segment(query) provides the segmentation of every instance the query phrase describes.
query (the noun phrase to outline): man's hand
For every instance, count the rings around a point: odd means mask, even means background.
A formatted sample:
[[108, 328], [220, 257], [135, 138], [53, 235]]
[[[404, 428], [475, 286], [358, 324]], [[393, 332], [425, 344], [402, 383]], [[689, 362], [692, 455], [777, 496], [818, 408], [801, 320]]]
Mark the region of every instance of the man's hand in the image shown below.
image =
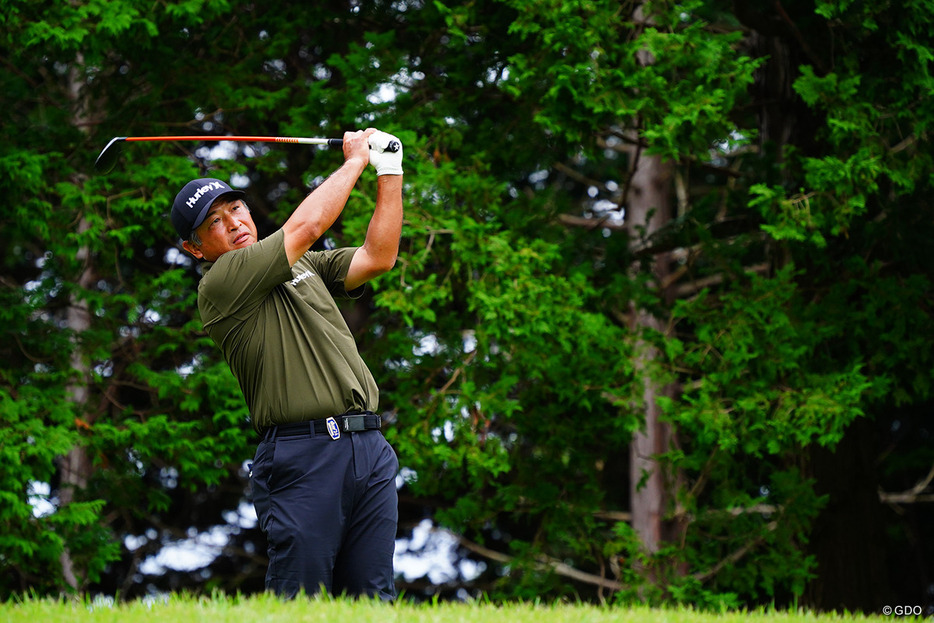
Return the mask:
[[363, 160], [363, 168], [369, 162], [370, 150], [370, 145], [369, 140], [378, 131], [370, 127], [368, 130], [359, 131], [345, 132], [343, 136], [343, 150], [345, 161], [359, 160]]
[[393, 135], [380, 131], [376, 131], [368, 137], [370, 149], [369, 156], [369, 162], [376, 168], [377, 176], [390, 175], [403, 175], [402, 164], [403, 151], [401, 141]]

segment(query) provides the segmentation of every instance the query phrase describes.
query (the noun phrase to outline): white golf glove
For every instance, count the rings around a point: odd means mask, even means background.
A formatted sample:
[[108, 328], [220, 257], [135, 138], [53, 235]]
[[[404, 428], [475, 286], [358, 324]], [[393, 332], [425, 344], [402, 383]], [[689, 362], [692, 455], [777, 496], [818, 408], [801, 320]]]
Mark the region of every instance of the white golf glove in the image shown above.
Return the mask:
[[376, 168], [377, 176], [388, 175], [403, 175], [402, 164], [403, 151], [401, 141], [396, 137], [385, 132], [377, 131], [368, 137], [370, 147], [369, 158], [370, 163]]

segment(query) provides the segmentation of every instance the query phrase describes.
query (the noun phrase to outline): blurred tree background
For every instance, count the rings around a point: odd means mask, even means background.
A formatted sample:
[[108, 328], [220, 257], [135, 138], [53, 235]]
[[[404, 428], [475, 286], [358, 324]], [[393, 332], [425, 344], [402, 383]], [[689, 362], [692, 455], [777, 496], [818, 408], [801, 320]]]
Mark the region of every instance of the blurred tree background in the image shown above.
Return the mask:
[[[93, 160], [112, 137], [170, 134], [340, 136], [343, 131], [373, 126], [399, 135], [406, 147], [406, 221], [398, 266], [345, 312], [381, 388], [385, 433], [400, 455], [401, 538], [426, 519], [457, 537], [457, 556], [478, 565], [442, 584], [399, 576], [399, 585], [410, 597], [574, 598], [609, 602], [692, 603], [702, 607], [772, 604], [873, 611], [888, 603], [934, 603], [932, 391], [932, 162], [926, 126], [934, 121], [934, 6], [923, 0], [892, 5], [861, 0], [781, 0], [776, 2], [547, 0], [253, 2], [186, 0], [0, 1], [0, 141], [2, 342], [0, 348], [0, 594], [106, 593], [128, 599], [156, 591], [261, 591], [266, 542], [249, 520], [247, 469], [256, 442], [237, 385], [196, 317], [197, 265], [181, 249], [166, 217], [174, 194], [188, 179], [207, 174], [244, 189], [262, 234], [268, 234], [342, 161], [339, 153], [319, 148], [223, 142], [128, 144], [112, 173], [97, 173]], [[372, 171], [362, 177], [342, 218], [320, 245], [359, 245], [376, 195]], [[196, 540], [217, 550], [195, 570], [155, 569], [145, 563], [173, 546]]]

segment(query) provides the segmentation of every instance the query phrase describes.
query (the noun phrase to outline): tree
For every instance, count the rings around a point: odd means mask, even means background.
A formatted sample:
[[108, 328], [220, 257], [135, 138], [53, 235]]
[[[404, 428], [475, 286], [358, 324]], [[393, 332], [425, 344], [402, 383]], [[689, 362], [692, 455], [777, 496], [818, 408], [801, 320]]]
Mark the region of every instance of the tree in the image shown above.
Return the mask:
[[[528, 184], [531, 205], [566, 208], [559, 221], [604, 235], [568, 235], [565, 256], [591, 263], [599, 292], [590, 303], [616, 321], [633, 301], [670, 320], [664, 331], [640, 333], [635, 338], [654, 341], [669, 361], [669, 375], [658, 380], [682, 386], [678, 396], [657, 401], [679, 436], [667, 454], [674, 500], [668, 518], [687, 523], [680, 546], [648, 559], [663, 599], [785, 600], [825, 581], [808, 539], [843, 492], [827, 489], [826, 461], [811, 461], [811, 453], [838, 456], [837, 442], [867, 429], [852, 422], [871, 417], [897, 424], [877, 406], [903, 400], [919, 405], [929, 401], [927, 365], [913, 358], [907, 378], [901, 356], [866, 359], [865, 353], [907, 353], [892, 343], [861, 342], [848, 328], [913, 343], [927, 333], [922, 305], [897, 305], [893, 314], [880, 314], [875, 298], [887, 301], [892, 283], [907, 279], [909, 300], [928, 291], [927, 261], [896, 261], [908, 271], [897, 276], [866, 260], [893, 246], [873, 236], [906, 236], [866, 218], [870, 203], [881, 215], [904, 205], [916, 234], [925, 218], [912, 197], [925, 178], [902, 152], [917, 145], [906, 129], [925, 123], [918, 102], [928, 73], [916, 27], [929, 19], [923, 9], [911, 26], [881, 9], [861, 4], [844, 13], [833, 4], [784, 3], [763, 11], [731, 12], [719, 3], [655, 3], [646, 6], [656, 25], [637, 37], [644, 24], [614, 4], [512, 3], [519, 10], [510, 30], [526, 44], [510, 57], [501, 85], [519, 111], [529, 101], [533, 118], [553, 141], [552, 186]], [[675, 166], [671, 178], [679, 216], [634, 245], [615, 236], [614, 209], [632, 210], [631, 183], [605, 155], [622, 140], [643, 147]], [[540, 569], [543, 553], [609, 574], [616, 556], [639, 557], [625, 526], [617, 526], [618, 541], [591, 525], [585, 543], [603, 543], [603, 551], [562, 546], [543, 525], [568, 525], [551, 515], [511, 546], [520, 554], [531, 544], [531, 569]], [[619, 278], [619, 268], [654, 260], [669, 252], [668, 279], [647, 289], [644, 280]], [[854, 588], [831, 600], [807, 593], [816, 606], [873, 608], [886, 600], [880, 595]], [[918, 67], [917, 82], [893, 88], [886, 73], [860, 62], [866, 49], [873, 49], [873, 63]], [[641, 414], [632, 410], [632, 369], [620, 370], [621, 392], [610, 392], [630, 426]], [[868, 328], [864, 314], [841, 314], [840, 296], [862, 302], [885, 327]], [[880, 528], [870, 517], [882, 515], [881, 499], [869, 497], [873, 511], [849, 547], [856, 549]], [[587, 501], [602, 516], [622, 516], [599, 507], [613, 498], [611, 486]], [[573, 445], [600, 465], [613, 450]], [[565, 494], [552, 488], [530, 505], [553, 512], [547, 501]], [[473, 32], [465, 25], [481, 23], [462, 8], [456, 22], [460, 32]], [[536, 488], [511, 470], [526, 503]], [[902, 486], [925, 485], [927, 454], [913, 479]], [[447, 482], [458, 507], [478, 504]], [[654, 64], [634, 66], [641, 50], [652, 52]], [[622, 564], [616, 578], [638, 584]], [[872, 478], [849, 484], [875, 492]], [[848, 43], [832, 52], [821, 45], [838, 39]], [[513, 509], [499, 498], [483, 508]], [[856, 83], [879, 80], [874, 89], [855, 89]], [[879, 128], [894, 131], [879, 144]], [[483, 523], [503, 525], [471, 510]], [[911, 391], [894, 379], [911, 380]]]

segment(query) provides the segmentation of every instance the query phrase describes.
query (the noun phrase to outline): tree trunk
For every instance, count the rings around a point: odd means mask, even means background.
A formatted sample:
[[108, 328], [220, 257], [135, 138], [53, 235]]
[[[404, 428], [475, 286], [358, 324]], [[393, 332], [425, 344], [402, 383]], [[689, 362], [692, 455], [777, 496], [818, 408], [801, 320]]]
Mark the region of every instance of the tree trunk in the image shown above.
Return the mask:
[[[60, 473], [59, 503], [63, 508], [75, 500], [77, 491], [86, 488], [91, 470], [91, 464], [85, 448], [77, 444], [63, 457], [59, 465]], [[89, 365], [85, 360], [80, 343], [76, 340], [72, 347], [71, 366], [75, 381], [69, 386], [68, 394], [74, 406], [74, 413], [79, 417], [86, 412], [89, 399], [88, 381], [90, 377]], [[79, 299], [73, 294], [66, 315], [66, 326], [77, 337], [91, 328], [91, 316], [85, 302]], [[76, 284], [82, 290], [92, 285], [95, 278], [93, 267], [87, 247], [83, 247], [78, 252], [78, 259], [83, 261], [84, 265]], [[65, 581], [74, 590], [79, 590], [80, 584], [67, 544], [61, 555], [62, 570]], [[82, 217], [79, 227], [79, 231], [87, 228], [86, 220]]]
[[[639, 535], [646, 550], [652, 553], [658, 550], [660, 543], [665, 540], [663, 521], [667, 499], [665, 483], [655, 456], [667, 450], [671, 433], [669, 425], [659, 420], [659, 411], [655, 398], [666, 390], [658, 387], [650, 377], [649, 367], [656, 354], [654, 348], [645, 348], [640, 354], [635, 367], [642, 375], [645, 421], [643, 429], [636, 432], [630, 446], [630, 491], [632, 522], [633, 527]], [[658, 328], [658, 320], [643, 312], [635, 312], [634, 328]]]
[[[76, 281], [78, 294], [72, 293], [66, 313], [66, 327], [74, 337], [70, 362], [74, 380], [68, 388], [68, 395], [74, 406], [75, 417], [84, 417], [89, 401], [89, 389], [90, 369], [78, 337], [91, 328], [91, 315], [85, 301], [79, 297], [80, 292], [91, 287], [96, 279], [93, 257], [87, 247], [80, 247], [76, 256], [82, 267]], [[84, 446], [76, 445], [59, 461], [60, 481], [58, 496], [60, 508], [75, 502], [77, 491], [86, 488], [91, 471], [91, 463]], [[68, 90], [73, 112], [74, 127], [86, 128], [88, 108], [82, 93], [83, 81], [80, 76], [84, 58], [79, 54], [69, 76]], [[60, 557], [64, 581], [75, 591], [80, 590], [81, 586], [67, 543]], [[83, 214], [78, 224], [78, 232], [85, 232], [89, 224]], [[74, 178], [73, 183], [78, 186], [82, 185], [82, 180]]]
[[[666, 484], [656, 456], [668, 449], [672, 435], [670, 425], [661, 421], [656, 397], [670, 390], [659, 386], [652, 376], [652, 370], [658, 351], [640, 340], [634, 365], [637, 373], [641, 375], [643, 387], [642, 398], [645, 417], [644, 428], [636, 432], [630, 446], [630, 496], [633, 527], [648, 552], [655, 552], [666, 538], [664, 518], [668, 501]], [[634, 150], [629, 187], [625, 198], [625, 218], [632, 240], [637, 239], [637, 228], [644, 227], [644, 234], [648, 239], [672, 218], [671, 193], [672, 165], [664, 162], [658, 156], [645, 156], [637, 146]], [[636, 333], [645, 330], [663, 331], [665, 323], [646, 310], [632, 308], [631, 312], [632, 328]], [[668, 273], [668, 253], [662, 253], [653, 258], [651, 270], [655, 284], [661, 288]], [[644, 5], [640, 2], [633, 12], [636, 23], [652, 23], [652, 17], [644, 15]], [[647, 50], [639, 50], [640, 64], [649, 65], [655, 61]]]
[[[666, 538], [664, 519], [668, 500], [665, 480], [655, 456], [667, 450], [671, 441], [671, 426], [660, 420], [656, 397], [671, 390], [660, 386], [652, 377], [651, 370], [658, 351], [644, 342], [640, 342], [635, 368], [642, 377], [643, 389], [642, 395], [645, 418], [644, 428], [635, 434], [630, 447], [630, 495], [633, 527], [640, 536], [647, 552], [655, 552]], [[662, 162], [660, 158], [643, 156], [635, 159], [636, 167], [631, 179], [626, 214], [626, 218], [631, 227], [644, 226], [649, 237], [671, 218], [670, 195], [671, 166]], [[646, 310], [631, 309], [632, 329], [637, 332], [644, 330], [664, 331], [665, 323]], [[662, 284], [668, 271], [666, 254], [661, 254], [653, 260], [652, 274], [656, 284]]]

